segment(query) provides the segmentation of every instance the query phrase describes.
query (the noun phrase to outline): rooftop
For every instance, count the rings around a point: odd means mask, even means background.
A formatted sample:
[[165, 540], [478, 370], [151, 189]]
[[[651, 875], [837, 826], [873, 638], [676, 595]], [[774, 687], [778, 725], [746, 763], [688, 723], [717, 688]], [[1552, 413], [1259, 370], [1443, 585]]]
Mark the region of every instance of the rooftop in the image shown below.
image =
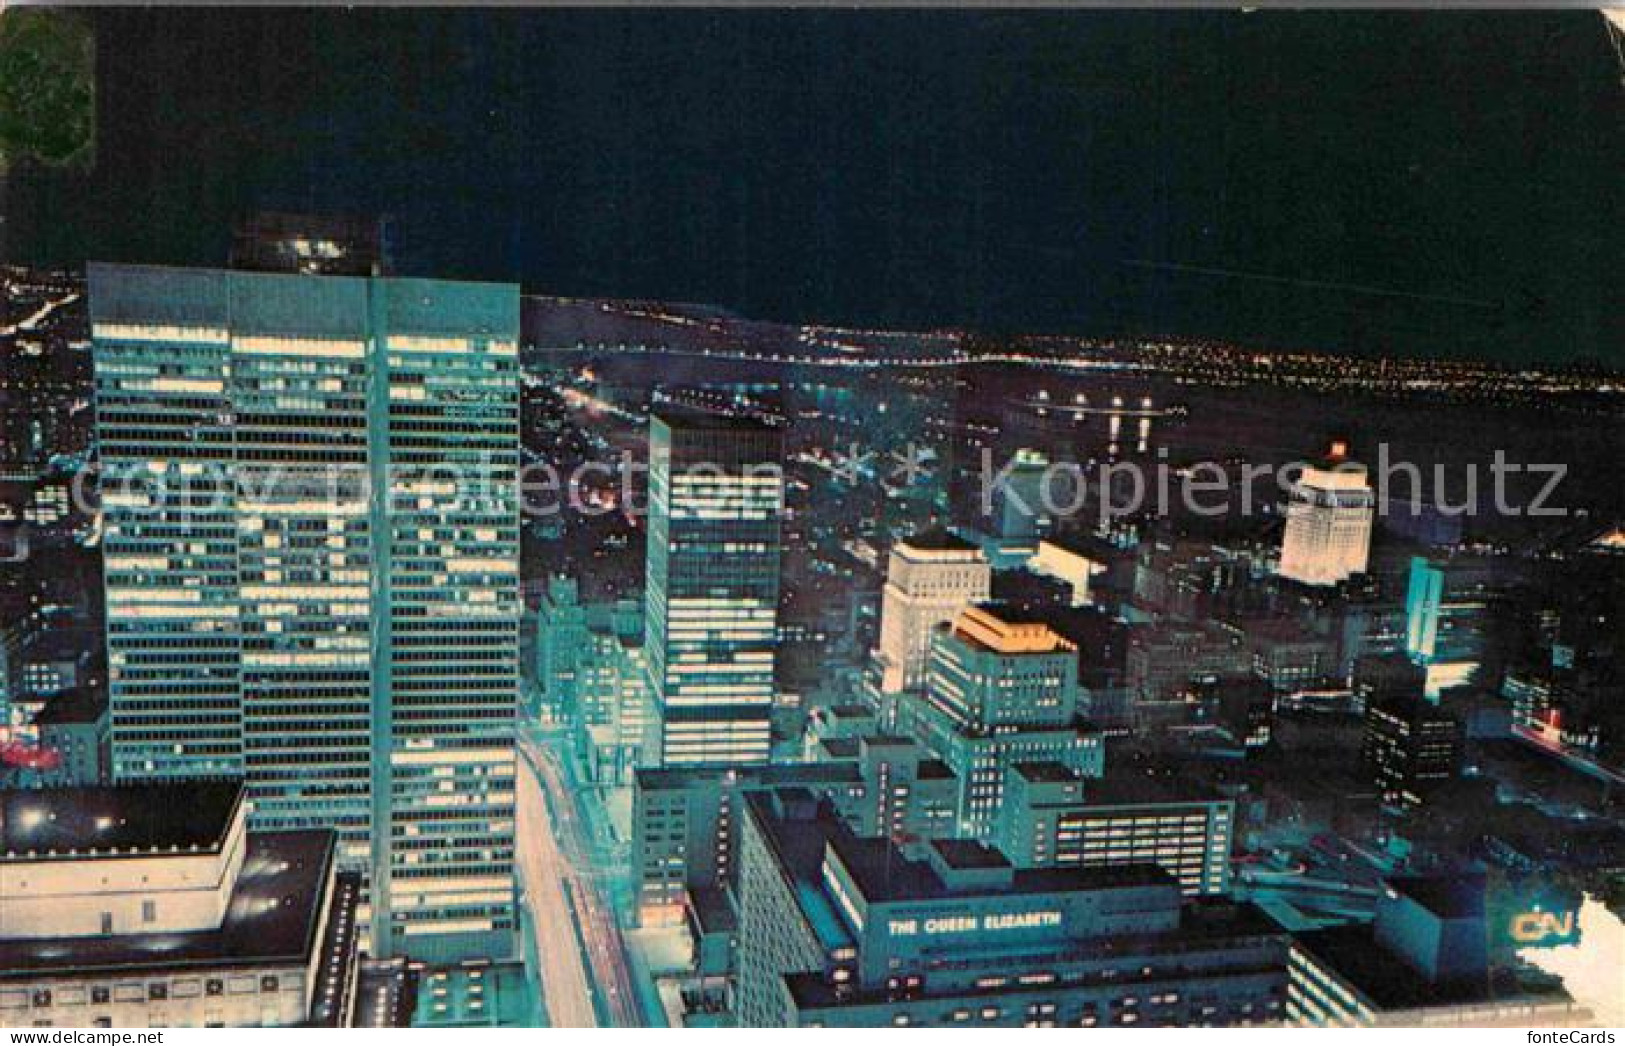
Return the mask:
[[897, 541], [898, 546], [921, 551], [979, 552], [978, 546], [944, 529], [930, 529]]
[[315, 946], [324, 888], [334, 857], [336, 836], [328, 830], [250, 834], [246, 857], [224, 923], [217, 929], [195, 932], [17, 940], [0, 940], [0, 978], [38, 978], [44, 970], [59, 975], [137, 971], [152, 968], [243, 966], [301, 962]]
[[211, 780], [176, 783], [148, 783], [109, 787], [89, 787], [0, 792], [0, 862], [124, 855], [135, 853], [216, 851], [223, 845], [241, 799], [242, 787], [238, 781]]
[[1381, 1010], [1387, 1011], [1456, 1005], [1478, 1001], [1486, 998], [1486, 984], [1433, 983], [1376, 943], [1370, 923], [1343, 925], [1293, 934], [1296, 946], [1335, 971]]
[[1443, 919], [1482, 918], [1485, 914], [1485, 883], [1483, 875], [1452, 875], [1448, 876], [1415, 876], [1395, 877], [1388, 880], [1388, 886], [1398, 893], [1412, 900], [1433, 914]]
[[965, 609], [952, 625], [954, 636], [996, 653], [1007, 654], [1042, 654], [1076, 651], [1076, 646], [1052, 629], [1042, 618], [1021, 613], [1001, 604], [984, 604]]
[[661, 403], [652, 409], [650, 418], [659, 420], [670, 428], [678, 430], [706, 430], [760, 432], [777, 432], [776, 427], [757, 417], [728, 415], [672, 403]]

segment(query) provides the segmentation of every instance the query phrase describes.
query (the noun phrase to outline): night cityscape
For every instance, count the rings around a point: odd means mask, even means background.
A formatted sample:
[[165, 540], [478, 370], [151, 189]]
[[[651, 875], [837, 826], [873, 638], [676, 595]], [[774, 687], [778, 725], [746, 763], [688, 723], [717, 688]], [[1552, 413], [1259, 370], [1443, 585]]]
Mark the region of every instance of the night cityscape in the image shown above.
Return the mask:
[[1625, 155], [1625, 18], [1613, 12], [63, 9], [0, 7], [0, 1019], [5, 1029], [351, 1028], [1276, 1027], [1583, 1029], [1625, 1026]]

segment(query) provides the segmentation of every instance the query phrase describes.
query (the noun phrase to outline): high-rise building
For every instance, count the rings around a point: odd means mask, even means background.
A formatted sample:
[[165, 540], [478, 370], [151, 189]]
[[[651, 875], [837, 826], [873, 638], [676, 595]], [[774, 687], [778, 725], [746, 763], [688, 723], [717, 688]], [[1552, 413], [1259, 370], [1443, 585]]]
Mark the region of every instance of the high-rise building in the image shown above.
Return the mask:
[[1203, 793], [1193, 786], [1176, 786], [1146, 775], [1119, 774], [1092, 781], [1054, 761], [1015, 763], [1007, 777], [1004, 799], [998, 817], [997, 846], [1018, 867], [1109, 867], [1148, 863], [1159, 865], [1177, 880], [1188, 895], [1222, 895], [1228, 892], [1235, 801]]
[[661, 766], [762, 763], [769, 758], [775, 679], [783, 486], [781, 431], [761, 421], [663, 405], [651, 416], [645, 652], [658, 716]]
[[1288, 937], [1261, 910], [1215, 899], [1183, 899], [1177, 881], [1153, 864], [1106, 868], [1017, 869], [992, 847], [968, 840], [934, 840], [914, 859], [887, 839], [859, 837], [825, 804], [803, 789], [756, 790], [744, 796], [739, 897], [737, 1019], [745, 1027], [1103, 1027], [1264, 1024], [1280, 1018], [1287, 986]]
[[245, 778], [257, 829], [336, 828], [342, 865], [366, 873], [373, 954], [437, 959], [508, 954], [513, 936], [514, 720], [518, 670], [517, 290], [514, 286], [92, 265], [90, 281], [104, 510], [112, 769], [116, 781], [235, 775]]
[[1409, 809], [1423, 804], [1432, 790], [1455, 779], [1462, 755], [1462, 724], [1453, 713], [1412, 693], [1374, 700], [1367, 705], [1361, 757], [1373, 775], [1383, 803]]
[[990, 604], [967, 609], [949, 626], [940, 627], [934, 636], [929, 674], [923, 694], [905, 694], [900, 705], [900, 733], [917, 738], [948, 765], [960, 783], [959, 831], [991, 839], [1009, 768], [1019, 761], [1053, 760], [1088, 776], [1099, 776], [1103, 763], [1102, 737], [1079, 719], [1078, 648], [1038, 617]]
[[1369, 484], [1365, 466], [1347, 460], [1347, 445], [1335, 441], [1326, 460], [1316, 466], [1307, 466], [1293, 486], [1288, 503], [1278, 573], [1283, 577], [1311, 585], [1333, 585], [1367, 568], [1375, 508], [1375, 496]]
[[879, 647], [876, 654], [880, 669], [880, 688], [883, 695], [894, 695], [906, 689], [917, 689], [924, 685], [932, 635], [937, 626], [949, 623], [963, 610], [990, 597], [991, 569], [980, 548], [945, 531], [932, 531], [898, 541], [891, 550], [882, 597]]

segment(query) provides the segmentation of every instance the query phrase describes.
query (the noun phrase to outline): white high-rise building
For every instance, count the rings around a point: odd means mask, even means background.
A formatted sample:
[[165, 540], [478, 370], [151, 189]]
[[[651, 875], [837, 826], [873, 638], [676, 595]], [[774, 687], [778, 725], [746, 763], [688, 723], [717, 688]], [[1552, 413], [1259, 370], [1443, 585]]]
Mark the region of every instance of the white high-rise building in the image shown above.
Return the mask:
[[518, 660], [518, 294], [515, 286], [92, 265], [90, 281], [104, 514], [112, 771], [117, 782], [221, 776], [244, 779], [256, 830], [337, 829], [340, 864], [366, 876], [372, 954], [440, 961], [511, 954], [514, 935], [514, 745]]
[[1346, 460], [1347, 444], [1335, 441], [1326, 460], [1319, 466], [1307, 466], [1293, 487], [1288, 503], [1278, 573], [1283, 577], [1311, 585], [1334, 585], [1367, 568], [1375, 508], [1375, 496], [1368, 482], [1366, 466]]
[[966, 608], [990, 598], [991, 567], [979, 547], [942, 531], [925, 533], [897, 542], [891, 551], [882, 598], [880, 637], [877, 653], [881, 694], [890, 695], [921, 688], [925, 681], [933, 631], [940, 625], [951, 622]]

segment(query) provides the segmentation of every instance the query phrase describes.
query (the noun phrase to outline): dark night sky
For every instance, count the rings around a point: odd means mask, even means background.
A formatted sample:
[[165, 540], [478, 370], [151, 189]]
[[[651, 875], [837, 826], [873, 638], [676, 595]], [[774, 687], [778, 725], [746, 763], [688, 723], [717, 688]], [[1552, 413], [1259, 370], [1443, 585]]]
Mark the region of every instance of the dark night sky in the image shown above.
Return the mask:
[[99, 147], [95, 170], [80, 176], [18, 172], [8, 202], [15, 254], [36, 261], [112, 260], [220, 264], [235, 215], [257, 208], [393, 213], [407, 273], [519, 280], [533, 292], [709, 301], [764, 318], [901, 326], [968, 325], [994, 330], [1197, 333], [1277, 345], [1546, 359], [1620, 358], [1625, 89], [1599, 15], [1412, 13], [537, 12], [172, 10], [99, 13]]

